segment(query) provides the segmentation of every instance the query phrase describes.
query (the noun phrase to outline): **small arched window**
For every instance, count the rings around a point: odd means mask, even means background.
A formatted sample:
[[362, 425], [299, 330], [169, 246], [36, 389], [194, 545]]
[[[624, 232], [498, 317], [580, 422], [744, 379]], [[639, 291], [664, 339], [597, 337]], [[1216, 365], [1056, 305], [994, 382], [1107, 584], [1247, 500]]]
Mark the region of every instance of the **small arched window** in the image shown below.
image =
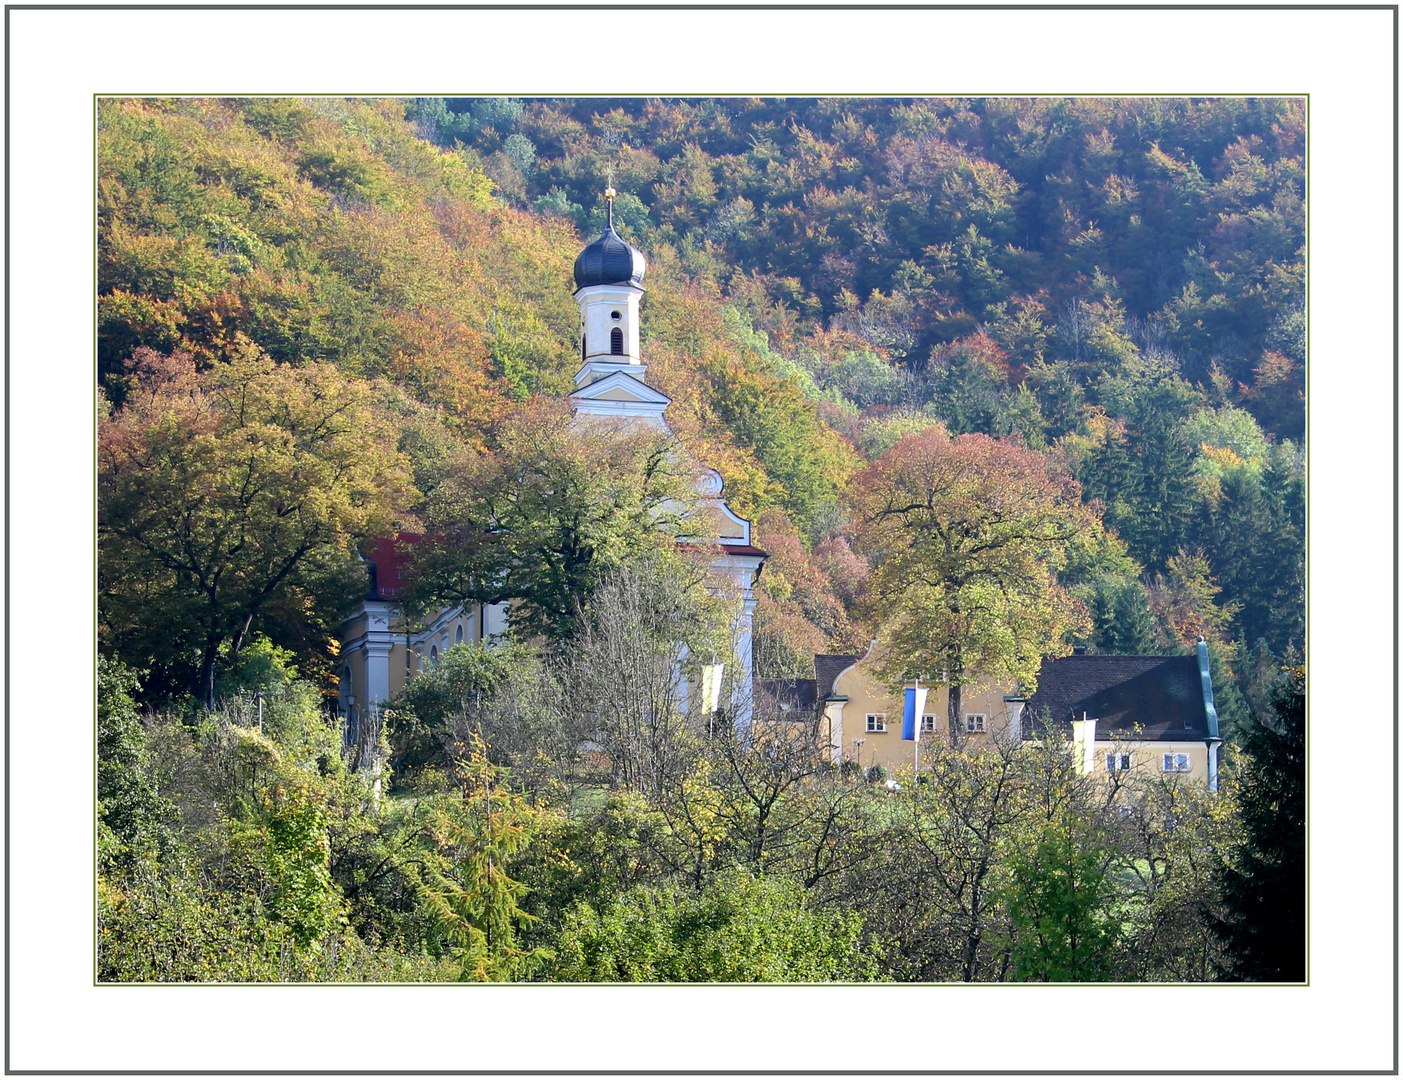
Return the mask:
[[438, 664], [438, 651], [436, 645], [432, 645], [430, 651], [430, 657], [429, 657], [431, 665], [436, 667]]
[[456, 628], [455, 635], [455, 644], [461, 644], [464, 639], [463, 625], [459, 623]]
[[616, 327], [611, 330], [610, 336], [611, 346], [611, 354], [616, 355], [624, 355], [623, 340], [623, 334], [621, 328]]

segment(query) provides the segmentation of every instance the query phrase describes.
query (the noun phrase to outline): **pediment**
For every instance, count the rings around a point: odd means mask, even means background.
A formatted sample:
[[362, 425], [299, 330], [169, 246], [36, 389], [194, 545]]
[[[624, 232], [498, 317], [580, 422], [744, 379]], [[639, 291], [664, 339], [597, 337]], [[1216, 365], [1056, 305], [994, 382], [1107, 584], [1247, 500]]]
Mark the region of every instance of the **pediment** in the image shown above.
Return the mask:
[[574, 401], [616, 401], [666, 407], [671, 402], [670, 398], [635, 378], [623, 372], [616, 372], [576, 390], [569, 396]]
[[594, 400], [635, 401], [643, 401], [643, 397], [626, 386], [617, 386], [595, 396]]

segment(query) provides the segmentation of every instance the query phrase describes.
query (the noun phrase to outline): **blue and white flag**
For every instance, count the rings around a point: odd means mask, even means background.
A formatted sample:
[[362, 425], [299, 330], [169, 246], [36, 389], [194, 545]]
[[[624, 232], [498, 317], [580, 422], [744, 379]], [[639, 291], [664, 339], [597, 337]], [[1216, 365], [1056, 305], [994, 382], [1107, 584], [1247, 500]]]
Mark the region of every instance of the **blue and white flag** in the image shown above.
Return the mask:
[[920, 735], [920, 722], [923, 715], [928, 691], [927, 688], [909, 688], [905, 688], [905, 697], [902, 739], [909, 741], [919, 741]]

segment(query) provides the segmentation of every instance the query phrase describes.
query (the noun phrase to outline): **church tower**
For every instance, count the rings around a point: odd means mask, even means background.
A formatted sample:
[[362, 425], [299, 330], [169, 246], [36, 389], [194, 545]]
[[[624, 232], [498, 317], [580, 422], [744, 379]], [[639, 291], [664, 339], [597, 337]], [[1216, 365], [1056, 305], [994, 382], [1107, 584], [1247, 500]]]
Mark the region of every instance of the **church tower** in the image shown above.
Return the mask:
[[[574, 265], [575, 297], [580, 309], [580, 345], [581, 367], [575, 377], [577, 389], [569, 396], [576, 417], [603, 416], [637, 420], [669, 430], [664, 415], [670, 399], [644, 382], [647, 369], [641, 358], [639, 319], [646, 262], [642, 253], [624, 241], [615, 230], [611, 211], [615, 192], [612, 186], [604, 191], [609, 207], [605, 232], [581, 251]], [[755, 604], [754, 587], [767, 553], [751, 545], [750, 523], [733, 512], [722, 497], [722, 478], [714, 470], [704, 469], [701, 503], [710, 509], [720, 539], [713, 564], [718, 576], [734, 580], [743, 598], [736, 633], [739, 670], [733, 673], [732, 713], [738, 731], [748, 729], [752, 713], [752, 623]]]
[[614, 229], [612, 212], [614, 189], [608, 188], [605, 193], [608, 204], [608, 221], [601, 237], [586, 247], [576, 259], [574, 270], [577, 300], [581, 308], [581, 335], [582, 361], [640, 364], [639, 327], [639, 303], [644, 291], [642, 282], [647, 265], [642, 253], [622, 240]]
[[[419, 537], [405, 533], [379, 540], [365, 553], [370, 571], [368, 595], [341, 627], [341, 711], [350, 743], [377, 731], [381, 705], [455, 644], [496, 641], [508, 633], [507, 604], [454, 607], [431, 613], [423, 624], [407, 628], [399, 605], [405, 590], [404, 553]], [[574, 266], [575, 296], [580, 309], [580, 367], [569, 399], [577, 419], [598, 416], [643, 422], [668, 431], [664, 413], [671, 399], [646, 384], [640, 344], [639, 317], [646, 263], [642, 253], [625, 242], [614, 229], [612, 213], [613, 188], [609, 188], [609, 221], [602, 235], [581, 252]], [[751, 721], [752, 652], [751, 629], [755, 603], [754, 586], [766, 554], [750, 544], [750, 525], [725, 504], [720, 474], [703, 469], [699, 502], [710, 515], [719, 540], [712, 562], [717, 577], [734, 581], [742, 601], [735, 630], [735, 671], [726, 671], [733, 689], [730, 711], [737, 729], [745, 732]]]
[[612, 213], [614, 188], [604, 192], [609, 205], [608, 222], [602, 235], [581, 252], [574, 265], [575, 297], [580, 309], [580, 353], [582, 365], [575, 378], [577, 389], [570, 397], [577, 415], [607, 415], [642, 419], [666, 428], [663, 413], [670, 399], [645, 384], [646, 367], [641, 360], [639, 318], [646, 264], [643, 254], [621, 239], [614, 228]]

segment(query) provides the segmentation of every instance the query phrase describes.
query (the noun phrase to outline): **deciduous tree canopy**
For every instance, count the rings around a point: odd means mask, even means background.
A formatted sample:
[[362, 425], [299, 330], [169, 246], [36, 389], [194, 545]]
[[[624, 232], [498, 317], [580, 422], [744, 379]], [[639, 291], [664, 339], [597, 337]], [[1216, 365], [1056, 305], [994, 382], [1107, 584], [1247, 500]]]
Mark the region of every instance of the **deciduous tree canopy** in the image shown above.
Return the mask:
[[355, 542], [390, 529], [412, 490], [388, 420], [375, 406], [373, 387], [324, 364], [282, 367], [245, 342], [228, 358], [199, 371], [190, 355], [139, 350], [129, 367], [136, 383], [123, 405], [100, 418], [98, 452], [100, 609], [103, 644], [128, 662], [156, 668], [172, 687], [183, 683], [213, 705], [215, 660], [226, 647], [234, 654], [272, 608], [328, 623], [364, 583]]
[[[1183, 980], [1298, 977], [1302, 931], [1300, 685], [1271, 720], [1246, 723], [1304, 636], [1304, 101], [1293, 99], [320, 99], [105, 98], [98, 104], [99, 670], [98, 972], [102, 981], [560, 979]], [[1062, 737], [962, 743], [961, 686], [980, 678], [1031, 688], [1040, 658], [1082, 644], [1094, 652], [1176, 652], [1204, 634], [1223, 734], [1246, 733], [1240, 772], [1225, 749], [1223, 791], [1212, 796], [1173, 774], [1084, 776]], [[880, 631], [891, 683], [916, 675], [949, 682], [952, 729], [894, 789], [833, 766], [797, 691], [741, 734], [730, 729], [736, 597], [707, 576], [709, 533], [689, 461], [715, 468], [769, 558], [754, 610], [757, 672], [807, 678], [816, 652], [858, 653]], [[366, 593], [358, 540], [414, 533], [410, 607], [509, 601], [509, 646], [459, 645], [363, 727], [350, 754], [332, 708], [336, 622]], [[672, 398], [666, 431], [572, 422], [563, 401], [580, 353], [570, 262], [605, 220], [598, 190], [612, 177], [615, 224], [650, 260], [640, 330], [649, 383]], [[701, 709], [698, 669], [726, 665], [719, 710]]]
[[427, 533], [412, 549], [416, 599], [422, 604], [511, 603], [512, 631], [527, 640], [540, 636], [559, 641], [571, 636], [581, 610], [604, 573], [640, 550], [680, 540], [702, 540], [714, 527], [695, 512], [697, 476], [674, 437], [657, 428], [602, 420], [575, 424], [565, 406], [540, 404], [509, 415], [499, 427], [496, 447], [486, 452], [465, 454], [442, 476], [423, 509]]
[[1046, 457], [1021, 446], [978, 434], [951, 438], [938, 428], [904, 438], [855, 479], [852, 489], [857, 535], [875, 563], [870, 580], [872, 610], [888, 647], [883, 673], [896, 685], [916, 676], [949, 684], [951, 737], [963, 739], [959, 688], [975, 678], [1033, 687], [1042, 657], [1064, 651], [1064, 635], [1086, 628], [1085, 609], [1057, 582], [1057, 572], [1065, 567], [1069, 542], [1093, 520], [1081, 502], [1075, 481], [1052, 470]]

